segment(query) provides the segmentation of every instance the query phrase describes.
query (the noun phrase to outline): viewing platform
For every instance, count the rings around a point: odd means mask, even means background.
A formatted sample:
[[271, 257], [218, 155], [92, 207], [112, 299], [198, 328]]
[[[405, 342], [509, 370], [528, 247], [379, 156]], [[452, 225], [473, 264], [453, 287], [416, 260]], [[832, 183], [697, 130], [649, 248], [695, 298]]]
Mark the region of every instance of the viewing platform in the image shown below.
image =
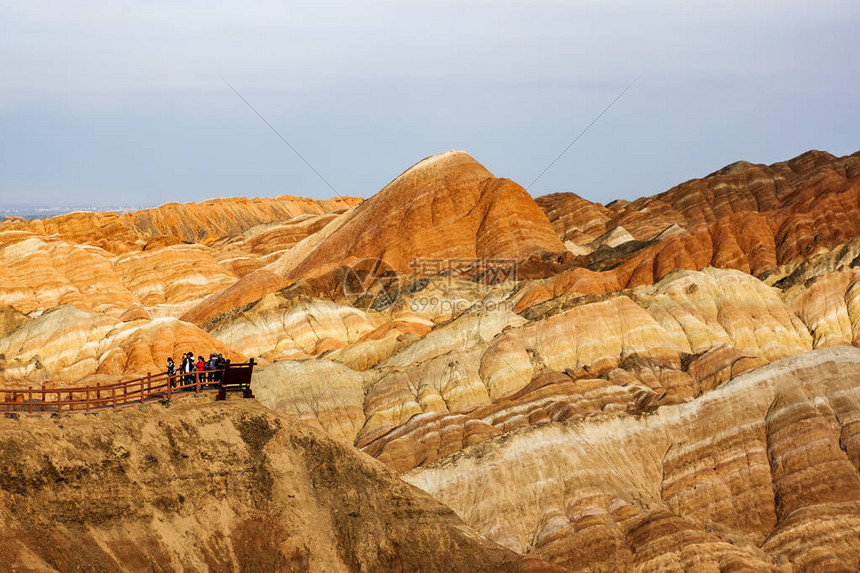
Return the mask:
[[255, 361], [251, 358], [248, 362], [233, 364], [228, 361], [223, 369], [209, 370], [171, 376], [166, 373], [152, 374], [130, 380], [104, 385], [47, 389], [43, 387], [33, 388], [0, 389], [0, 412], [25, 412], [29, 413], [52, 412], [90, 411], [108, 408], [118, 408], [149, 403], [203, 393], [217, 392], [216, 400], [226, 400], [228, 392], [241, 392], [244, 398], [254, 398], [250, 385]]

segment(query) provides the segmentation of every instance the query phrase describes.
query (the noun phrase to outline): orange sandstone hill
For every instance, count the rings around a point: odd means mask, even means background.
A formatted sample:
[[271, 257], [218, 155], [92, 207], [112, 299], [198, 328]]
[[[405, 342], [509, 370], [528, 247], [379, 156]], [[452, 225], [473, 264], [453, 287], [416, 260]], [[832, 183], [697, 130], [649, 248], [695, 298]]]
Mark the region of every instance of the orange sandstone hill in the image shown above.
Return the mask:
[[[374, 196], [357, 207], [336, 217], [329, 215], [303, 219], [301, 224], [314, 226], [315, 232], [296, 242], [292, 233], [298, 221], [273, 229], [257, 230], [258, 236], [227, 240], [213, 248], [242, 249], [247, 259], [269, 262], [264, 268], [246, 275], [237, 283], [208, 297], [183, 315], [183, 319], [202, 324], [227, 311], [254, 302], [263, 296], [299, 279], [325, 275], [338, 267], [363, 262], [375, 269], [378, 261], [384, 261], [383, 267], [407, 274], [413, 271], [412, 263], [417, 259], [445, 260], [508, 259], [515, 261], [536, 255], [565, 253], [565, 247], [556, 236], [546, 216], [522, 187], [507, 179], [498, 179], [465, 152], [451, 151], [422, 160], [406, 171]], [[283, 238], [284, 249], [256, 246], [268, 244], [256, 238], [276, 235]], [[321, 282], [340, 287], [341, 275], [334, 273]], [[243, 263], [246, 269], [254, 267], [254, 263]]]
[[[0, 340], [0, 363], [4, 382], [20, 385], [33, 382], [65, 385], [95, 375], [143, 374], [162, 369], [167, 357], [194, 350], [198, 354], [221, 352], [234, 359], [245, 358], [194, 326], [174, 320], [209, 295], [235, 284], [247, 269], [263, 266], [267, 247], [276, 251], [289, 247], [281, 230], [287, 228], [294, 243], [319, 229], [314, 219], [336, 218], [359, 199], [317, 201], [286, 196], [272, 199], [218, 199], [199, 204], [171, 204], [134, 213], [74, 213], [49, 219], [0, 223], [0, 307], [38, 319], [16, 333], [7, 328]], [[197, 242], [211, 243], [223, 237], [216, 249]]]
[[215, 199], [199, 203], [169, 203], [155, 208], [120, 214], [109, 212], [100, 213], [78, 212], [45, 219], [0, 222], [0, 231], [27, 231], [35, 235], [57, 236], [70, 242], [96, 245], [114, 253], [143, 249], [152, 238], [173, 237], [183, 242], [205, 244], [240, 233], [256, 225], [286, 220], [302, 215], [323, 213], [356, 205], [362, 200], [355, 198], [339, 198], [328, 200], [314, 200], [297, 197], [283, 196], [275, 198], [247, 199], [243, 198]]
[[366, 258], [383, 259], [397, 271], [409, 273], [411, 261], [416, 258], [472, 259], [477, 258], [507, 258], [520, 259], [536, 254], [565, 252], [543, 212], [521, 186], [507, 179], [498, 179], [465, 152], [451, 151], [420, 161], [341, 220], [306, 254], [290, 255], [269, 267], [291, 279], [317, 275], [334, 267]]

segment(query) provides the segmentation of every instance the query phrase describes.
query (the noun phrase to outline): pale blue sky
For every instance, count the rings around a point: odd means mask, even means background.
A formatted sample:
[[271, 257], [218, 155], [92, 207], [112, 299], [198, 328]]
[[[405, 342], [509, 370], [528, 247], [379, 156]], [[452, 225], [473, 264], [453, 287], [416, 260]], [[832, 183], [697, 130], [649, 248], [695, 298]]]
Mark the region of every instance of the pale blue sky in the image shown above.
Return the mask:
[[789, 158], [813, 147], [841, 155], [860, 150], [860, 39], [860, 3], [852, 1], [659, 2], [559, 2], [456, 1], [421, 4], [398, 2], [53, 2], [0, 0], [0, 204], [154, 204], [229, 196], [297, 195], [329, 198], [333, 192], [219, 79], [224, 76], [343, 195], [370, 196], [403, 170], [425, 156], [451, 149], [465, 149], [495, 173], [528, 185], [633, 79], [637, 82], [529, 191], [534, 195], [570, 190], [600, 202], [655, 193], [739, 159], [768, 163]]

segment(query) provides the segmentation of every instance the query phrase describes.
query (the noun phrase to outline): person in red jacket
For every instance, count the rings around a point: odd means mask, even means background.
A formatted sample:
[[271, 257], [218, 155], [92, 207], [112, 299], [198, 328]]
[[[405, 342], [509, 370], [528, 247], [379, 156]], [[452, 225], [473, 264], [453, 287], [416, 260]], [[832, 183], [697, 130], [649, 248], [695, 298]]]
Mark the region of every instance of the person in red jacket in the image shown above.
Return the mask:
[[206, 362], [202, 356], [198, 356], [198, 360], [196, 364], [197, 371], [198, 375], [198, 381], [205, 381], [205, 376], [203, 373], [206, 368]]

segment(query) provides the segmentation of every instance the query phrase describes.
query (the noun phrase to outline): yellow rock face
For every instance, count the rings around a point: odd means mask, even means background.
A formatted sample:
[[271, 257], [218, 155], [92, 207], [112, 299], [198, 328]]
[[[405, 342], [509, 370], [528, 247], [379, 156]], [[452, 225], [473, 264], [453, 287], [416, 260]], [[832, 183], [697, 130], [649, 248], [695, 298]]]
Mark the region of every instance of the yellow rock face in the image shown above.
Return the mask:
[[335, 341], [338, 348], [356, 340], [379, 325], [359, 309], [339, 305], [330, 301], [288, 299], [276, 294], [270, 294], [257, 301], [253, 307], [210, 326], [209, 332], [216, 338], [247, 355], [258, 355], [267, 354], [275, 358], [282, 354], [296, 353], [317, 354], [332, 347], [319, 348], [328, 341]]
[[123, 321], [101, 313], [89, 313], [68, 305], [55, 308], [24, 324], [0, 340], [0, 353], [8, 358], [3, 371], [7, 382], [19, 386], [46, 382], [61, 387], [96, 374], [112, 375], [158, 373], [164, 371], [167, 357], [177, 358], [186, 352], [207, 356], [213, 352], [224, 354], [225, 358], [236, 361], [244, 361], [244, 356], [219, 342], [197, 327], [169, 318], [151, 320]]
[[69, 382], [97, 372], [99, 359], [104, 352], [103, 340], [119, 329], [124, 329], [125, 323], [104, 314], [84, 312], [70, 305], [58, 307], [25, 324], [0, 340], [0, 353], [8, 357], [5, 374], [8, 381], [46, 381]]
[[813, 338], [815, 348], [843, 345], [856, 345], [860, 337], [860, 292], [860, 274], [855, 268], [824, 274], [806, 284], [794, 286], [784, 295], [792, 309], [808, 326]]
[[112, 263], [113, 255], [99, 248], [32, 236], [26, 237], [22, 240], [0, 245], [0, 304], [10, 306], [24, 313], [42, 311], [64, 304], [73, 304], [83, 309], [100, 311], [115, 308], [125, 308], [138, 301], [126, 287], [114, 269]]
[[156, 314], [167, 315], [181, 314], [190, 304], [235, 282], [237, 277], [219, 265], [200, 246], [182, 245], [171, 246], [153, 251], [141, 251], [117, 256], [99, 248], [33, 237], [0, 247], [0, 304], [11, 306], [24, 313], [42, 311], [63, 304], [73, 304], [79, 308], [98, 312], [105, 311], [118, 316], [133, 304], [151, 307]]
[[745, 356], [760, 358], [762, 363], [812, 349], [811, 339], [805, 325], [784, 302], [778, 289], [767, 286], [755, 278], [741, 272], [708, 268], [701, 272], [682, 272], [674, 274], [655, 286], [637, 289], [638, 300], [665, 329], [678, 348], [695, 355], [724, 344], [733, 347]]
[[326, 360], [309, 360], [305, 361], [282, 361], [258, 370], [254, 375], [254, 394], [262, 404], [284, 415], [291, 420], [315, 426], [324, 430], [330, 435], [351, 445], [365, 421], [363, 409], [364, 387], [368, 376], [353, 370], [339, 363]]
[[[467, 313], [449, 325], [438, 328], [375, 367], [364, 405], [367, 421], [356, 444], [401, 471], [500, 433], [553, 420], [599, 416], [614, 412], [646, 412], [664, 405], [688, 402], [748, 370], [780, 358], [812, 350], [812, 338], [804, 322], [784, 303], [779, 290], [741, 272], [711, 269], [701, 272], [686, 271], [674, 274], [654, 286], [595, 300], [584, 297], [542, 310], [541, 317], [528, 322], [515, 314]], [[432, 418], [416, 416], [435, 412]]]
[[177, 316], [195, 302], [236, 282], [237, 277], [218, 264], [203, 247], [190, 245], [176, 245], [153, 251], [146, 251], [122, 255], [114, 261], [113, 266], [121, 281], [142, 305], [153, 309], [154, 313], [163, 316]]

